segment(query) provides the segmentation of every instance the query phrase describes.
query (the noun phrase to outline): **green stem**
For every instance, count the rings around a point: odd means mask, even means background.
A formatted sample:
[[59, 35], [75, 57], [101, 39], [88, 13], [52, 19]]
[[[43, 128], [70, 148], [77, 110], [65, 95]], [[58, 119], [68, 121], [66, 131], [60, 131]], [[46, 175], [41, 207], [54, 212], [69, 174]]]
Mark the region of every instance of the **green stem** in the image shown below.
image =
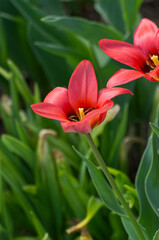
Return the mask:
[[85, 135], [89, 145], [91, 148], [93, 152], [95, 157], [99, 164], [106, 177], [110, 184], [112, 188], [116, 194], [120, 202], [124, 208], [127, 214], [135, 229], [138, 235], [140, 240], [145, 240], [144, 236], [134, 216], [132, 212], [129, 208], [119, 189], [114, 180], [108, 169], [96, 146], [90, 134], [89, 133]]

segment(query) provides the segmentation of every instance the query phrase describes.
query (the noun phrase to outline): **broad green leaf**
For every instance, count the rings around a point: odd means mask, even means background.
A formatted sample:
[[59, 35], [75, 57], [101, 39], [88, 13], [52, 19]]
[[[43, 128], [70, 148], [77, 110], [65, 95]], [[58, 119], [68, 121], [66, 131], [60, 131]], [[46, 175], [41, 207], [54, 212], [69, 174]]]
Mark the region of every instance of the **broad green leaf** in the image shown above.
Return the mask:
[[[136, 187], [139, 198], [140, 209], [139, 222], [145, 229], [147, 233], [148, 236], [152, 239], [154, 233], [157, 229], [159, 225], [159, 220], [152, 208], [150, 204], [146, 195], [145, 188], [146, 187], [145, 184], [146, 177], [148, 173], [151, 164], [152, 156], [152, 137], [150, 137], [146, 148], [141, 160], [141, 162], [137, 173], [136, 180]], [[146, 212], [145, 210], [146, 208]], [[150, 223], [151, 221], [151, 225]]]
[[42, 19], [42, 20], [50, 25], [55, 26], [57, 26], [63, 30], [70, 32], [74, 32], [73, 33], [82, 37], [86, 40], [96, 45], [97, 45], [99, 40], [103, 38], [109, 38], [113, 39], [122, 40], [122, 35], [117, 31], [111, 28], [110, 28], [103, 24], [97, 22], [89, 21], [85, 19], [76, 17], [67, 17], [53, 16], [49, 16]]
[[119, 31], [123, 33], [129, 31], [127, 32], [131, 32], [137, 21], [139, 16], [138, 15], [139, 8], [142, 2], [142, 0], [128, 0], [130, 1], [124, 0], [112, 0], [114, 1], [108, 0], [98, 0], [95, 5], [95, 8], [107, 23], [112, 26], [119, 30]]
[[35, 155], [33, 151], [25, 144], [19, 140], [13, 137], [6, 134], [2, 136], [2, 141], [7, 148], [12, 152], [16, 154], [22, 158], [27, 164], [28, 165], [32, 168], [34, 166], [35, 162]]
[[140, 240], [140, 239], [133, 226], [129, 219], [125, 218], [122, 217], [121, 219], [125, 229], [128, 235], [131, 240]]
[[[3, 19], [0, 20], [0, 33], [1, 37], [0, 42], [1, 57], [0, 57], [2, 66], [6, 66], [6, 62], [9, 58], [16, 62], [17, 64], [22, 70], [23, 71], [27, 72], [29, 76], [33, 79], [37, 79], [41, 82], [41, 69], [39, 69], [39, 66], [28, 44], [25, 32], [26, 32], [26, 23], [24, 19], [18, 14], [18, 12], [10, 2], [9, 0], [4, 1], [0, 0], [1, 11], [0, 14]], [[18, 45], [18, 51], [14, 51], [16, 50]], [[14, 38], [11, 37], [14, 35]]]
[[87, 166], [91, 177], [97, 191], [101, 198], [104, 202], [108, 208], [117, 214], [122, 215], [126, 215], [124, 211], [120, 205], [118, 201], [114, 195], [114, 194], [111, 188], [108, 184], [106, 180], [100, 170], [92, 163], [83, 156], [78, 150], [73, 147], [75, 151], [84, 162], [85, 160], [85, 162]]
[[150, 125], [152, 129], [157, 135], [159, 138], [159, 127], [152, 123], [150, 123]]
[[[68, 74], [68, 65], [63, 58], [51, 55], [52, 54], [47, 53], [40, 49], [34, 46], [34, 42], [37, 41], [42, 41], [54, 43], [65, 44], [69, 44], [69, 39], [68, 41], [69, 36], [64, 33], [64, 31], [62, 35], [61, 32], [57, 27], [52, 27], [41, 21], [40, 20], [44, 15], [39, 11], [31, 6], [27, 1], [21, 0], [16, 0], [18, 1], [10, 0], [13, 4], [27, 20], [29, 29], [28, 34], [29, 40], [32, 48], [40, 64], [48, 78], [45, 78], [45, 82], [49, 80], [48, 79], [56, 85], [57, 85], [57, 81], [60, 79], [65, 79]], [[59, 66], [63, 66], [63, 71], [61, 71], [61, 67]], [[44, 87], [43, 85], [44, 89], [47, 85], [47, 82]], [[71, 41], [70, 45], [74, 43], [72, 42]], [[50, 85], [49, 83], [48, 86]]]
[[81, 60], [82, 56], [79, 51], [76, 50], [68, 47], [57, 44], [54, 44], [42, 42], [37, 42], [34, 44], [42, 49], [47, 51], [55, 55], [65, 57], [71, 57], [78, 58], [78, 56]]
[[[121, 5], [120, 0], [97, 0], [95, 4], [95, 8], [97, 11], [103, 18], [107, 23], [118, 30], [122, 33], [124, 33], [126, 29], [125, 23], [124, 21], [124, 17], [122, 11], [122, 9]], [[106, 36], [105, 38], [111, 38]]]
[[121, 5], [123, 17], [125, 21], [126, 26], [126, 30], [129, 32], [131, 32], [133, 28], [136, 24], [139, 17], [139, 9], [143, 1], [144, 0], [128, 0], [130, 1], [124, 0], [119, 0], [121, 3]]
[[[52, 86], [54, 87], [58, 85], [63, 86], [67, 86], [69, 77], [69, 68], [67, 64], [64, 59], [60, 56], [54, 55], [47, 51], [44, 51], [44, 49], [42, 49], [35, 45], [35, 42], [40, 41], [50, 42], [54, 44], [56, 44], [54, 40], [49, 40], [48, 36], [46, 39], [45, 35], [42, 35], [39, 30], [39, 28], [37, 31], [37, 28], [33, 26], [35, 25], [30, 25], [28, 29], [28, 36], [30, 44], [35, 55], [42, 67], [46, 75], [48, 80], [50, 81], [51, 85]], [[60, 71], [61, 67], [59, 66], [63, 66], [63, 71]], [[48, 83], [47, 83], [48, 87], [50, 84]]]
[[157, 136], [154, 134], [152, 138], [152, 160], [149, 171], [148, 172], [146, 180], [146, 193], [150, 204], [153, 209], [158, 217], [159, 217], [159, 190], [158, 192], [159, 186], [159, 180], [158, 176], [159, 168], [159, 164], [158, 147], [159, 141]]
[[51, 1], [53, 0], [39, 0], [37, 1], [36, 1], [38, 6], [41, 10], [47, 14], [63, 15], [64, 13], [64, 9], [61, 2], [62, 1], [56, 0]]

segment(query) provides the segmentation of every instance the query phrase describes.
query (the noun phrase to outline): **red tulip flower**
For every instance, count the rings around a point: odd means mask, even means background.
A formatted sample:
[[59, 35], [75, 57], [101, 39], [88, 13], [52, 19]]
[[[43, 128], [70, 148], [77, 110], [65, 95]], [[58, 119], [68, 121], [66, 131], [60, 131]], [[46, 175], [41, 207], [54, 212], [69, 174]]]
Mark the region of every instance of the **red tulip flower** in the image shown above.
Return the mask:
[[151, 81], [156, 82], [154, 81], [159, 81], [159, 30], [156, 24], [151, 21], [147, 19], [142, 19], [137, 28], [134, 34], [134, 45], [124, 42], [115, 40], [105, 39], [100, 40], [99, 43], [100, 48], [108, 55], [114, 59], [131, 67], [137, 70], [121, 69], [111, 77], [107, 84], [108, 88], [119, 85], [127, 83], [141, 77], [144, 77]]
[[62, 87], [58, 87], [52, 90], [46, 97], [43, 102], [37, 103], [31, 106], [33, 111], [38, 114], [44, 117], [59, 120], [63, 128], [64, 132], [76, 132], [84, 134], [92, 131], [92, 129], [101, 123], [105, 119], [107, 111], [113, 106], [113, 101], [109, 100], [118, 95], [126, 93], [131, 93], [129, 90], [121, 88], [103, 89], [98, 92], [96, 76], [92, 65], [88, 60], [82, 60], [77, 67], [73, 73], [70, 80], [69, 84], [68, 89]]

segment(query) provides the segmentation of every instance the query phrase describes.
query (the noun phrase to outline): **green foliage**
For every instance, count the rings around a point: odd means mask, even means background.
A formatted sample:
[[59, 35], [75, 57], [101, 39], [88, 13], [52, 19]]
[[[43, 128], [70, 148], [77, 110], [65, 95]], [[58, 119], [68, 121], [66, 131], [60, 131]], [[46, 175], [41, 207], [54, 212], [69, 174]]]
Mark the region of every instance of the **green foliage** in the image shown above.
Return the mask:
[[[127, 218], [113, 191], [97, 165], [94, 158], [83, 137], [73, 133], [64, 134], [61, 127], [56, 121], [42, 118], [32, 112], [30, 105], [43, 100], [45, 95], [56, 86], [66, 86], [73, 70], [81, 60], [86, 59], [90, 60], [94, 66], [98, 81], [99, 88], [105, 87], [107, 81], [122, 65], [106, 56], [98, 46], [98, 41], [103, 38], [132, 41], [132, 36], [139, 19], [139, 9], [143, 0], [102, 0], [94, 1], [24, 0], [0, 0], [1, 7], [0, 12], [0, 82], [2, 86], [2, 96], [0, 100], [0, 111], [3, 133], [0, 139], [0, 239], [5, 240], [72, 240], [79, 239], [102, 240], [106, 238], [112, 240], [138, 239], [135, 230]], [[134, 96], [124, 96], [116, 98], [115, 102], [119, 104], [118, 111], [114, 109], [100, 126], [94, 129], [92, 136], [99, 149], [127, 203], [133, 212], [145, 235], [146, 240], [158, 240], [159, 213], [158, 209], [159, 169], [158, 159], [159, 147], [159, 127], [158, 120], [154, 121], [157, 113], [158, 97], [157, 84], [141, 79], [126, 86], [134, 90]], [[148, 134], [146, 122], [151, 120], [151, 128], [154, 133], [150, 136], [139, 166], [134, 186], [133, 177], [130, 173], [133, 161], [138, 161], [144, 148], [137, 144], [139, 153], [134, 160], [134, 142], [143, 142]], [[94, 21], [89, 19], [89, 12], [84, 19], [82, 10], [90, 7], [93, 14]], [[146, 133], [141, 133], [143, 128]]]

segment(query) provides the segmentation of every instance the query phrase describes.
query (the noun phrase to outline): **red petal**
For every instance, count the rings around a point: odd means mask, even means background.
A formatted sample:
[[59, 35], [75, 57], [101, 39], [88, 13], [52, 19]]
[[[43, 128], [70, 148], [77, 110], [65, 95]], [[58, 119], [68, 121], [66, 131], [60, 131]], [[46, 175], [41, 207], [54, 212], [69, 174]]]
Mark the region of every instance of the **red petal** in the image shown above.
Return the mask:
[[[98, 104], [97, 109], [91, 111], [86, 115], [84, 119], [88, 121], [89, 121], [90, 124], [92, 129], [96, 126], [100, 124], [105, 119], [107, 111], [114, 105], [114, 102], [110, 100], [106, 100], [108, 101], [105, 101], [104, 105], [100, 107], [99, 106]], [[102, 119], [101, 117], [102, 115]]]
[[[110, 101], [107, 101], [103, 107], [98, 109], [93, 110], [87, 114], [85, 115], [84, 119], [78, 122], [71, 122], [69, 121], [61, 122], [62, 127], [65, 132], [77, 132], [83, 134], [85, 134], [92, 131], [92, 130], [95, 126], [99, 125], [100, 117], [104, 112], [106, 117], [106, 113], [113, 105], [113, 101], [109, 100]], [[105, 118], [102, 118], [102, 122], [104, 119]]]
[[157, 51], [155, 43], [156, 34], [158, 30], [158, 28], [156, 24], [150, 20], [146, 19], [142, 19], [139, 24], [134, 34], [134, 45], [140, 47], [147, 57], [148, 59], [149, 55], [157, 54]]
[[99, 41], [99, 45], [102, 50], [108, 55], [114, 59], [120, 62], [139, 70], [145, 65], [146, 61], [145, 55], [143, 53], [139, 48], [128, 43], [120, 41], [107, 39], [103, 39]]
[[146, 75], [141, 72], [133, 70], [121, 69], [115, 73], [108, 81], [107, 84], [107, 88], [112, 88], [112, 87], [128, 83], [128, 82], [138, 79], [136, 78], [144, 77], [142, 76]]
[[44, 117], [53, 119], [61, 121], [65, 121], [67, 119], [65, 114], [64, 113], [62, 109], [52, 104], [44, 102], [40, 102], [42, 103], [38, 103], [31, 105], [32, 110], [39, 115]]
[[104, 88], [106, 89], [101, 89], [99, 92], [97, 106], [97, 108], [102, 107], [105, 102], [117, 96], [122, 94], [131, 93], [133, 96], [133, 94], [130, 90], [122, 88], [114, 88], [108, 89]]
[[83, 108], [85, 109], [92, 108], [96, 105], [97, 99], [97, 82], [94, 70], [92, 65], [91, 62], [90, 62], [86, 60], [81, 61], [73, 73], [70, 80], [68, 89], [69, 99], [70, 102], [73, 108], [77, 113], [78, 109], [79, 108]]
[[72, 106], [70, 105], [68, 95], [68, 89], [61, 87], [57, 87], [54, 89], [45, 97], [44, 102], [50, 103], [55, 105], [59, 107], [63, 110], [66, 115], [74, 115], [73, 112]]
[[[159, 64], [158, 66], [154, 68], [155, 69], [144, 75], [148, 75], [147, 78], [151, 81], [156, 82], [154, 81], [159, 81]], [[148, 78], [149, 77], [151, 78]]]
[[156, 34], [155, 42], [157, 50], [158, 52], [159, 50], [159, 28]]
[[81, 134], [85, 134], [92, 131], [92, 129], [88, 121], [82, 120], [83, 121], [76, 122], [64, 121], [66, 122], [61, 122], [61, 125], [65, 133], [66, 132], [76, 132]]

